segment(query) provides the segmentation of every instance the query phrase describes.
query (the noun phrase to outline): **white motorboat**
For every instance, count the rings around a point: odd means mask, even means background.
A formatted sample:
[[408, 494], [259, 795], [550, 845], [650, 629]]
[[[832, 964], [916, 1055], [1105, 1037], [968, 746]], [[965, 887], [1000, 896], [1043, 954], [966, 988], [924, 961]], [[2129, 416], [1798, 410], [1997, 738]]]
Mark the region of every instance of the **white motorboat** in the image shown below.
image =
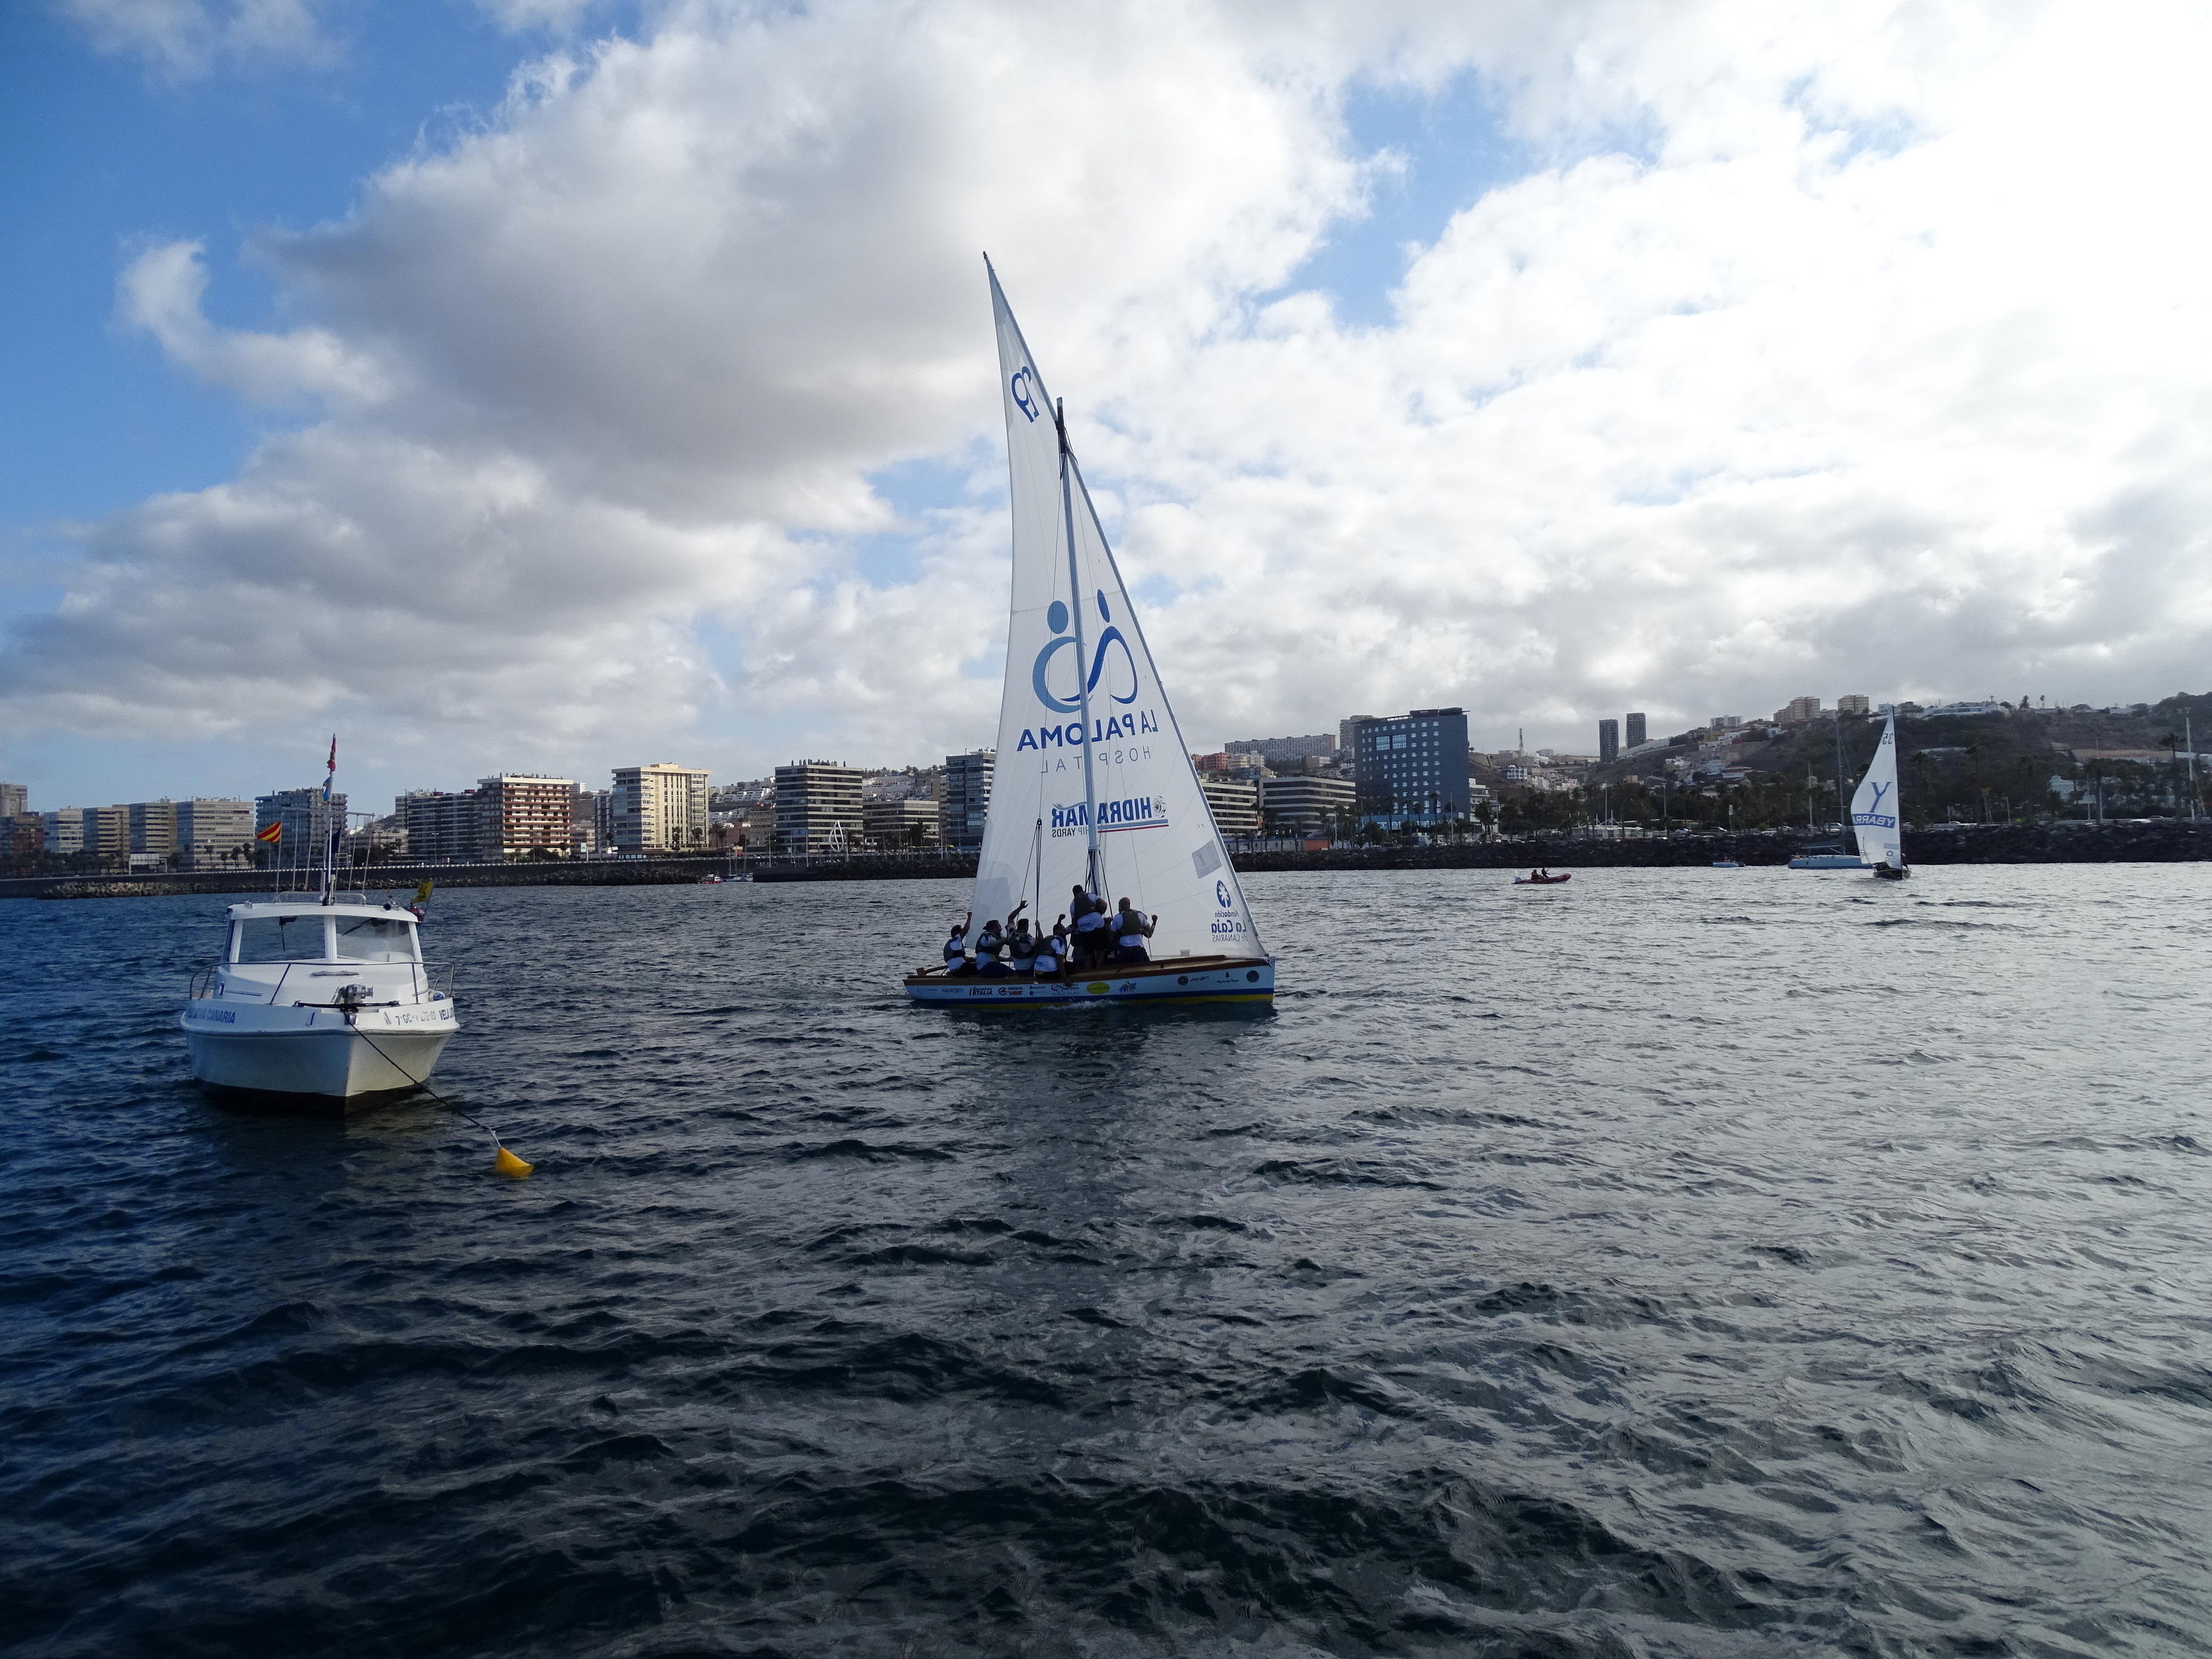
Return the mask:
[[413, 1091], [426, 1081], [458, 1024], [451, 996], [431, 987], [420, 951], [416, 915], [393, 905], [300, 895], [229, 906], [226, 946], [221, 962], [195, 977], [181, 1019], [193, 1077], [213, 1091], [296, 1111], [342, 1114]]
[[283, 893], [272, 900], [230, 905], [223, 956], [216, 965], [195, 975], [181, 1019], [192, 1075], [210, 1091], [269, 1108], [317, 1114], [342, 1114], [410, 1092], [423, 1085], [458, 1024], [451, 995], [432, 987], [419, 947], [418, 923], [432, 885], [424, 882], [409, 907], [337, 890], [337, 847], [344, 824], [331, 807], [337, 767], [337, 739], [333, 736], [321, 803], [311, 812], [304, 876], [315, 890]]
[[1012, 551], [1012, 605], [996, 765], [972, 902], [974, 918], [1012, 921], [1019, 907], [1043, 930], [1077, 884], [1112, 908], [1123, 897], [1148, 916], [1146, 940], [1106, 962], [1042, 976], [1012, 973], [996, 961], [919, 969], [902, 981], [915, 1001], [960, 1007], [1272, 1001], [1275, 978], [1129, 599], [1068, 443], [1064, 416], [1049, 398], [994, 271], [990, 275], [1008, 439]]

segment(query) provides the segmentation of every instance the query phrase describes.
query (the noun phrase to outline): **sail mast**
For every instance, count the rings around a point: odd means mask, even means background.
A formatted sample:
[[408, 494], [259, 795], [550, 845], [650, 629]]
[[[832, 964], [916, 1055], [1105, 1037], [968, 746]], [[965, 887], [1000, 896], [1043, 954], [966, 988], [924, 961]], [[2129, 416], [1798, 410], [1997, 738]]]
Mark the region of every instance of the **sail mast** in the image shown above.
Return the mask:
[[1087, 847], [1086, 890], [1103, 895], [1093, 757], [1093, 735], [1089, 698], [1088, 655], [1084, 629], [1084, 610], [1072, 500], [1070, 453], [1065, 422], [1064, 400], [1055, 400], [1054, 412], [1059, 452], [1060, 477], [1070, 581], [1070, 600], [1074, 634], [1079, 718], [1081, 721]]

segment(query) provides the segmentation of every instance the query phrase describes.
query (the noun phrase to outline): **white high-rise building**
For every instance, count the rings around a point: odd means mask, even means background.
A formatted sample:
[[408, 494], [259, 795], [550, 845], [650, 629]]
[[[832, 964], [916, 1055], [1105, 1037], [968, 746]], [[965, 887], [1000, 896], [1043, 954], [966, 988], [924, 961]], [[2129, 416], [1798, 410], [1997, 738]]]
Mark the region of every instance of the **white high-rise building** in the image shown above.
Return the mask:
[[213, 870], [247, 862], [253, 844], [254, 818], [252, 805], [246, 800], [223, 798], [198, 798], [175, 803], [174, 841], [181, 867], [189, 870]]
[[776, 852], [812, 854], [858, 850], [866, 832], [862, 793], [865, 774], [860, 769], [830, 762], [805, 761], [777, 767], [774, 775]]
[[612, 794], [615, 851], [624, 854], [702, 851], [708, 847], [710, 821], [708, 771], [668, 763], [614, 769]]

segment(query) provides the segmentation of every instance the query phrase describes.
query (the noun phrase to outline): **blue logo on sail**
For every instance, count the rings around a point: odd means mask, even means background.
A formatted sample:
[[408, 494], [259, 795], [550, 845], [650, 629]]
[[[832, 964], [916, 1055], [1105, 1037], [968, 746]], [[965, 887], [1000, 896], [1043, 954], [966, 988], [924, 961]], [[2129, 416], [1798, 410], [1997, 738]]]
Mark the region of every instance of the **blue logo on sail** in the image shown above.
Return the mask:
[[1031, 398], [1031, 392], [1035, 380], [1034, 369], [1025, 365], [1011, 378], [1009, 385], [1014, 402], [1031, 423], [1037, 420], [1039, 412]]
[[1886, 816], [1881, 812], [1884, 797], [1894, 790], [1895, 784], [1869, 783], [1868, 787], [1873, 791], [1869, 811], [1853, 811], [1853, 823], [1893, 830], [1898, 824], [1893, 812]]
[[[1169, 824], [1165, 801], [1157, 797], [1143, 796], [1117, 800], [1101, 800], [1097, 805], [1097, 823], [1101, 833], [1164, 827]], [[1083, 829], [1087, 821], [1085, 806], [1081, 801], [1065, 805], [1054, 805], [1050, 810], [1050, 825], [1055, 834]]]
[[[1055, 599], [1047, 611], [1048, 626], [1055, 636], [1041, 649], [1033, 665], [1032, 685], [1038, 700], [1048, 708], [1062, 714], [1076, 712], [1081, 705], [1079, 698], [1063, 700], [1053, 695], [1047, 684], [1048, 671], [1059, 651], [1075, 646], [1068, 606]], [[1096, 692], [1104, 672], [1109, 651], [1117, 647], [1127, 670], [1129, 688], [1127, 696], [1108, 685], [1108, 692], [1114, 701], [1126, 705], [1135, 702], [1140, 689], [1133, 653], [1119, 629], [1112, 625], [1111, 612], [1102, 590], [1097, 592], [1097, 602], [1102, 620], [1108, 624], [1099, 636], [1085, 689]]]

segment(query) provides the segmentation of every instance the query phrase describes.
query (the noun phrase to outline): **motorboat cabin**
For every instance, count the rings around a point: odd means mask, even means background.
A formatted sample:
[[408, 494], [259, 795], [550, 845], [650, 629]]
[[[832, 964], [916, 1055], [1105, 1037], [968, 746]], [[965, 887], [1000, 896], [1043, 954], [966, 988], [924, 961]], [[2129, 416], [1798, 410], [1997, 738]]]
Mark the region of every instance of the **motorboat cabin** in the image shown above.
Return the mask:
[[304, 896], [230, 905], [222, 960], [195, 977], [181, 1019], [193, 1076], [210, 1090], [263, 1105], [308, 1112], [342, 1113], [413, 1091], [426, 1081], [458, 1024], [449, 994], [433, 987], [420, 951], [418, 917], [392, 904], [335, 902]]

